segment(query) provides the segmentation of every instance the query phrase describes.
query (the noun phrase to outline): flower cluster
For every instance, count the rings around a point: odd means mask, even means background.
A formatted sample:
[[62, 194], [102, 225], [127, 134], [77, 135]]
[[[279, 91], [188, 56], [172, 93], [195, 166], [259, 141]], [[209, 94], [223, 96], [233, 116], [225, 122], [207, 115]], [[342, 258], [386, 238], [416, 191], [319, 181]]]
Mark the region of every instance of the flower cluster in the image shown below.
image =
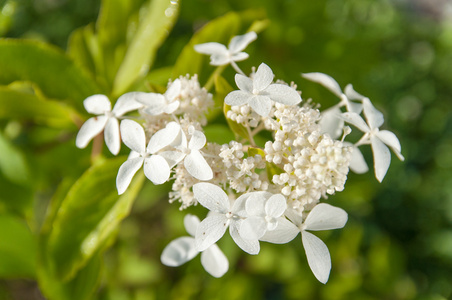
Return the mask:
[[[216, 244], [227, 230], [238, 247], [252, 255], [259, 254], [261, 241], [279, 244], [290, 242], [300, 233], [310, 268], [317, 279], [324, 284], [328, 280], [331, 267], [331, 260], [327, 246], [309, 231], [343, 228], [347, 221], [347, 213], [340, 208], [321, 202], [344, 188], [349, 169], [361, 174], [369, 169], [358, 147], [369, 143], [373, 151], [375, 175], [379, 181], [383, 180], [390, 163], [389, 147], [403, 161], [400, 144], [393, 132], [378, 129], [383, 125], [383, 115], [372, 104], [369, 99], [359, 94], [349, 85], [342, 91], [334, 79], [322, 73], [301, 74], [304, 78], [321, 84], [340, 98], [338, 104], [321, 112], [310, 102], [303, 102], [296, 85], [276, 80], [270, 67], [263, 62], [247, 76], [236, 63], [249, 57], [243, 50], [258, 37], [253, 31], [233, 38], [228, 47], [217, 43], [207, 43], [194, 46], [197, 52], [210, 55], [212, 65], [217, 66], [230, 64], [237, 72], [234, 80], [239, 90], [231, 91], [224, 99], [225, 118], [234, 134], [241, 139], [222, 145], [208, 142], [203, 130], [207, 123], [206, 113], [213, 104], [212, 95], [198, 83], [197, 75], [181, 77], [169, 82], [164, 94], [137, 92], [127, 93], [118, 99], [113, 110], [107, 96], [94, 94], [83, 102], [87, 111], [98, 116], [88, 119], [80, 130], [76, 140], [77, 147], [84, 149], [92, 139], [103, 131], [108, 149], [115, 155], [119, 153], [121, 141], [132, 151], [118, 171], [116, 185], [119, 194], [124, 194], [137, 171], [143, 166], [145, 176], [154, 184], [162, 184], [168, 181], [174, 181], [169, 196], [170, 202], [180, 201], [182, 210], [198, 203], [210, 211], [201, 222], [195, 215], [185, 215], [184, 226], [190, 235], [173, 240], [163, 251], [161, 261], [168, 266], [178, 266], [190, 260], [201, 252], [201, 263], [211, 276], [220, 277], [229, 269], [228, 259]], [[355, 144], [344, 140], [351, 131], [346, 122], [364, 133]], [[131, 111], [137, 111], [139, 116], [125, 116]]]

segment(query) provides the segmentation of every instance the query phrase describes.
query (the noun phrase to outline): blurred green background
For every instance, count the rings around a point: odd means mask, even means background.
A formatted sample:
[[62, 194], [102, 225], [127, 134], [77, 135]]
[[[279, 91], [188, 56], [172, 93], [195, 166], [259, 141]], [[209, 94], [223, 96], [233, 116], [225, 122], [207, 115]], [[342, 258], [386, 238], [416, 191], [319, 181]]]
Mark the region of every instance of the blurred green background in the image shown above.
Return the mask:
[[[329, 203], [344, 208], [350, 215], [345, 229], [317, 234], [329, 247], [332, 258], [332, 273], [326, 286], [318, 282], [310, 272], [299, 237], [287, 245], [270, 245], [263, 242], [259, 256], [249, 256], [236, 247], [230, 238], [221, 241], [220, 246], [230, 260], [230, 270], [222, 279], [214, 279], [203, 270], [197, 258], [179, 268], [164, 267], [158, 259], [167, 242], [185, 234], [182, 222], [184, 214], [176, 203], [170, 205], [165, 199], [168, 186], [156, 188], [147, 182], [133, 205], [131, 214], [123, 221], [103, 258], [101, 276], [94, 299], [130, 300], [163, 299], [450, 299], [452, 294], [452, 3], [447, 0], [326, 0], [308, 1], [286, 0], [181, 0], [179, 19], [158, 53], [153, 68], [167, 75], [166, 68], [173, 65], [185, 45], [203, 24], [233, 10], [270, 21], [257, 40], [246, 49], [252, 57], [239, 65], [246, 71], [265, 61], [279, 78], [297, 83], [303, 97], [327, 107], [337, 100], [320, 86], [301, 79], [300, 72], [322, 72], [332, 75], [342, 87], [351, 82], [357, 91], [369, 97], [377, 108], [384, 112], [386, 119], [385, 127], [399, 136], [406, 162], [400, 162], [395, 157], [383, 182], [379, 184], [371, 171], [363, 175], [350, 174], [344, 191], [330, 198]], [[0, 167], [0, 299], [44, 299], [36, 282], [35, 234], [42, 224], [46, 209], [58, 184], [77, 178], [89, 167], [89, 150], [77, 150], [74, 141], [77, 129], [61, 131], [23, 120], [14, 120], [0, 117]], [[0, 33], [3, 37], [22, 38], [44, 41], [66, 50], [70, 34], [76, 29], [96, 22], [101, 4], [99, 0], [0, 0]], [[5, 154], [10, 147], [21, 150], [17, 160], [27, 162], [29, 178], [24, 182], [5, 176]], [[16, 256], [25, 261], [23, 271], [16, 265], [7, 265], [10, 258]], [[232, 83], [233, 72], [229, 67], [223, 75]], [[197, 208], [187, 211], [201, 215], [205, 212]], [[371, 153], [365, 149], [366, 161], [371, 162]], [[18, 178], [26, 175], [11, 173]]]

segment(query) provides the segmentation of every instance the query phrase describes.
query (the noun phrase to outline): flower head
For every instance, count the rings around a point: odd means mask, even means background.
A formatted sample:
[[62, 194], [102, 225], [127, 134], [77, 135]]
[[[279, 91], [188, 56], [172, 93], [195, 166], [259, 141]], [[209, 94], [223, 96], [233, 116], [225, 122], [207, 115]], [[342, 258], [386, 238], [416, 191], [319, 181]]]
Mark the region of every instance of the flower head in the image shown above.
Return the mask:
[[243, 35], [233, 37], [230, 42], [227, 49], [223, 44], [212, 42], [200, 44], [194, 46], [195, 50], [200, 53], [210, 55], [211, 65], [218, 66], [229, 64], [229, 63], [238, 61], [242, 61], [248, 58], [249, 56], [248, 54], [242, 51], [253, 41], [257, 38], [257, 34], [254, 32], [249, 32]]
[[176, 99], [179, 95], [181, 90], [181, 80], [177, 79], [173, 81], [164, 94], [152, 93], [136, 93], [136, 100], [144, 105], [144, 113], [152, 116], [156, 116], [164, 113], [169, 114], [174, 113], [180, 105], [180, 101]]
[[240, 74], [236, 74], [235, 79], [236, 83], [240, 90], [231, 92], [226, 96], [225, 101], [226, 105], [237, 106], [247, 104], [249, 104], [255, 112], [264, 117], [269, 115], [272, 105], [272, 100], [287, 105], [295, 105], [301, 102], [301, 98], [297, 91], [289, 86], [281, 84], [272, 84], [274, 76], [273, 72], [266, 64], [262, 63], [258, 68], [252, 79]]
[[134, 100], [137, 93], [133, 92], [125, 94], [118, 98], [118, 99], [112, 111], [110, 100], [104, 95], [99, 94], [88, 97], [84, 101], [84, 108], [90, 113], [97, 115], [97, 116], [89, 119], [83, 124], [78, 133], [76, 139], [76, 146], [79, 148], [85, 148], [92, 139], [104, 130], [105, 143], [112, 154], [117, 155], [120, 149], [120, 134], [118, 118], [130, 111], [140, 108], [142, 104]]

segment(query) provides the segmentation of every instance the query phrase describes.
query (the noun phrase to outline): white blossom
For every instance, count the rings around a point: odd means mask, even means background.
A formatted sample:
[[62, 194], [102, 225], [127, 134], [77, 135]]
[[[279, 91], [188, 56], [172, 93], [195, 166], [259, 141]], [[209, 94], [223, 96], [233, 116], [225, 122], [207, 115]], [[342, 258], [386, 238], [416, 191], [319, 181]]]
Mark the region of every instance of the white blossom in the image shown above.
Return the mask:
[[118, 99], [112, 111], [110, 101], [107, 96], [99, 94], [88, 97], [84, 101], [84, 108], [90, 113], [98, 116], [89, 119], [83, 124], [78, 133], [76, 139], [76, 146], [79, 148], [85, 148], [92, 139], [104, 130], [104, 136], [106, 144], [112, 154], [117, 155], [120, 149], [120, 131], [118, 118], [131, 111], [139, 108], [143, 105], [134, 100], [137, 93], [134, 92], [125, 94], [118, 98]]
[[230, 42], [227, 49], [223, 44], [212, 42], [200, 44], [194, 46], [195, 50], [200, 53], [210, 55], [211, 60], [210, 64], [216, 66], [226, 65], [227, 64], [238, 61], [242, 61], [248, 58], [249, 56], [248, 54], [242, 51], [253, 41], [257, 38], [257, 34], [254, 32], [249, 32], [243, 35], [233, 37]]
[[236, 199], [232, 205], [231, 204], [227, 194], [219, 187], [213, 184], [207, 183], [198, 183], [193, 186], [194, 195], [198, 202], [205, 207], [210, 210], [209, 214], [201, 223], [198, 227], [195, 235], [196, 243], [196, 247], [198, 251], [203, 251], [219, 240], [224, 234], [228, 227], [231, 236], [235, 242], [241, 249], [250, 254], [257, 254], [260, 249], [259, 243], [257, 239], [245, 239], [240, 236], [239, 231], [242, 221], [246, 216], [245, 203], [250, 194], [245, 194]]
[[[194, 236], [201, 221], [196, 216], [187, 214], [184, 219], [185, 230], [191, 235], [189, 236], [180, 237], [172, 241], [166, 246], [161, 255], [161, 260], [164, 265], [175, 267], [179, 266], [193, 259], [199, 252], [196, 248]], [[229, 267], [228, 259], [216, 244], [213, 244], [201, 253], [201, 263], [206, 271], [213, 276], [218, 278], [223, 276], [227, 271]]]
[[144, 165], [144, 170], [145, 176], [155, 184], [161, 184], [167, 181], [170, 175], [170, 162], [166, 161], [168, 157], [172, 157], [172, 151], [166, 151], [157, 153], [177, 140], [180, 136], [181, 129], [179, 125], [174, 122], [168, 123], [166, 127], [153, 134], [146, 148], [146, 139], [144, 131], [141, 125], [134, 121], [130, 120], [123, 120], [121, 123], [121, 132], [124, 142], [132, 151], [131, 155], [121, 166], [118, 172], [116, 183], [119, 195], [124, 193], [136, 172]]
[[258, 68], [252, 79], [240, 74], [235, 74], [235, 81], [240, 90], [229, 93], [225, 98], [225, 104], [233, 106], [238, 106], [246, 104], [249, 104], [256, 113], [264, 117], [268, 116], [272, 107], [272, 101], [278, 102], [287, 105], [295, 105], [301, 102], [301, 98], [297, 91], [289, 86], [282, 84], [272, 84], [274, 75], [271, 69], [263, 62]]
[[327, 247], [319, 238], [307, 231], [331, 230], [344, 227], [348, 218], [347, 214], [343, 209], [322, 203], [315, 206], [308, 215], [304, 222], [302, 216], [292, 210], [287, 210], [286, 214], [293, 223], [281, 218], [278, 223], [278, 227], [274, 231], [269, 231], [259, 240], [280, 244], [290, 242], [301, 231], [302, 243], [307, 257], [308, 263], [315, 277], [322, 283], [327, 283], [331, 268], [331, 258]]
[[380, 130], [379, 127], [383, 124], [384, 120], [383, 114], [373, 106], [369, 99], [365, 98], [363, 101], [363, 110], [366, 121], [357, 113], [349, 112], [342, 114], [342, 118], [347, 122], [355, 126], [365, 134], [361, 140], [361, 143], [370, 143], [372, 149], [374, 161], [374, 169], [377, 180], [381, 182], [385, 176], [389, 167], [391, 159], [390, 150], [389, 152], [388, 145], [401, 161], [405, 160], [401, 153], [401, 146], [399, 141], [395, 134], [387, 130]]

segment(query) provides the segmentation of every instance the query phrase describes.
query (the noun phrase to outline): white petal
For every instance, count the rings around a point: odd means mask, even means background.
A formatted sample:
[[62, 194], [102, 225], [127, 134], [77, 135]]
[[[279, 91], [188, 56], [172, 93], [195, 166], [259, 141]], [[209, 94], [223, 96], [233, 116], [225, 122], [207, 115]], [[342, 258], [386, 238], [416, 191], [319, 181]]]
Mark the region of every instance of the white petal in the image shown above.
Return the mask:
[[136, 158], [141, 156], [139, 153], [132, 150], [129, 154], [128, 159], [131, 159]]
[[328, 280], [331, 267], [331, 258], [327, 246], [318, 238], [309, 232], [303, 231], [302, 234], [302, 241], [306, 254], [309, 265], [315, 277], [321, 282], [325, 284]]
[[191, 214], [187, 214], [184, 218], [184, 226], [187, 232], [194, 237], [196, 234], [197, 227], [199, 226], [200, 222], [199, 218], [196, 216]]
[[116, 117], [122, 116], [123, 115], [131, 111], [136, 110], [142, 107], [144, 105], [136, 101], [137, 96], [140, 94], [146, 94], [142, 92], [131, 92], [123, 95], [119, 97], [114, 106], [112, 111]]
[[163, 184], [169, 179], [170, 175], [170, 169], [166, 159], [159, 155], [153, 155], [144, 159], [144, 165], [143, 169], [146, 177], [150, 180], [156, 185]]
[[99, 117], [94, 117], [89, 119], [83, 124], [78, 133], [76, 139], [76, 146], [79, 148], [85, 148], [92, 139], [100, 133], [101, 133], [105, 126], [108, 120], [108, 117], [104, 116], [97, 116]]
[[266, 117], [270, 113], [272, 105], [270, 98], [266, 96], [262, 96], [258, 95], [259, 96], [254, 96], [249, 99], [249, 104], [251, 107], [255, 112], [263, 117]]
[[245, 104], [247, 104], [252, 96], [251, 94], [247, 92], [244, 92], [241, 90], [237, 91], [233, 91], [228, 94], [225, 98], [224, 101], [227, 105], [234, 106], [239, 106]]
[[291, 222], [297, 226], [301, 226], [303, 223], [303, 219], [302, 215], [293, 209], [289, 207], [285, 212], [285, 216], [287, 216]]
[[171, 122], [166, 125], [166, 127], [156, 132], [151, 138], [147, 147], [147, 152], [153, 154], [157, 152], [167, 146], [171, 144], [178, 136], [181, 130], [180, 125], [175, 122]]
[[259, 253], [260, 249], [259, 241], [256, 239], [245, 239], [240, 236], [239, 232], [240, 222], [234, 221], [232, 221], [231, 224], [229, 231], [231, 236], [236, 244], [244, 251], [252, 255], [255, 255]]
[[241, 61], [245, 60], [249, 58], [249, 55], [247, 53], [243, 52], [239, 52], [239, 53], [234, 54], [231, 56], [231, 60], [234, 61]]
[[369, 127], [366, 123], [361, 116], [356, 113], [351, 112], [348, 112], [341, 114], [340, 117], [352, 125], [353, 125], [363, 132], [365, 133], [370, 132], [370, 128]]
[[264, 236], [259, 239], [262, 241], [278, 244], [284, 244], [289, 242], [293, 240], [297, 236], [300, 231], [294, 224], [285, 218], [282, 217], [278, 219], [278, 223], [276, 229], [266, 232]]
[[[353, 148], [351, 155], [351, 159], [349, 167], [354, 173], [361, 174], [366, 173], [369, 169], [362, 153], [359, 149], [358, 147], [354, 147], [354, 146], [350, 144]], [[348, 145], [346, 144], [344, 143], [344, 145]]]
[[177, 79], [172, 82], [172, 83], [168, 88], [164, 95], [165, 96], [167, 100], [171, 101], [178, 97], [180, 95], [181, 87], [181, 83], [180, 79]]
[[213, 54], [210, 58], [210, 64], [214, 66], [220, 66], [228, 64], [231, 62], [231, 59], [227, 53], [225, 54]]
[[89, 113], [98, 115], [103, 114], [106, 112], [110, 112], [111, 110], [111, 105], [110, 101], [107, 96], [99, 94], [97, 94], [89, 97], [85, 99], [83, 103], [85, 108]]
[[201, 263], [205, 270], [212, 276], [217, 278], [221, 277], [228, 271], [229, 265], [228, 259], [216, 244], [214, 244], [208, 248], [203, 252], [201, 254]]
[[147, 107], [159, 106], [163, 105], [167, 102], [166, 101], [165, 97], [161, 94], [157, 93], [151, 93], [137, 92], [136, 94], [135, 92], [135, 97], [136, 101]]
[[277, 194], [270, 197], [265, 204], [265, 207], [266, 215], [275, 218], [282, 216], [287, 207], [286, 198], [281, 194]]
[[301, 76], [306, 79], [320, 84], [329, 90], [334, 94], [339, 97], [341, 96], [342, 92], [342, 91], [339, 85], [335, 79], [328, 75], [323, 73], [317, 72], [314, 72], [310, 73], [302, 73]]
[[240, 90], [241, 90], [248, 93], [252, 93], [253, 89], [253, 80], [248, 77], [241, 74], [236, 74], [235, 77], [235, 81]]
[[374, 162], [374, 169], [377, 180], [381, 183], [385, 176], [389, 167], [391, 159], [390, 152], [388, 148], [379, 138], [375, 137], [371, 137], [371, 146], [373, 154]]
[[211, 168], [205, 159], [202, 155], [198, 150], [192, 150], [190, 154], [185, 157], [184, 161], [184, 165], [189, 174], [196, 178], [196, 179], [204, 181], [209, 180], [213, 178], [213, 172]]
[[344, 121], [340, 116], [341, 114], [341, 110], [337, 107], [332, 107], [321, 112], [321, 118], [319, 122], [319, 124], [323, 133], [325, 133], [329, 134], [331, 138], [335, 139], [339, 137], [342, 133], [342, 132], [344, 125]]
[[183, 160], [183, 159], [186, 155], [185, 153], [178, 151], [165, 151], [158, 154], [163, 157], [164, 157], [168, 164], [171, 169], [173, 167], [181, 161]]
[[366, 99], [363, 99], [363, 112], [368, 124], [371, 129], [378, 128], [384, 123], [384, 118], [383, 114], [374, 107], [368, 98], [364, 98]]
[[274, 77], [274, 75], [270, 67], [264, 63], [260, 63], [262, 64], [258, 67], [258, 69], [254, 75], [253, 80], [253, 90], [258, 91], [262, 91], [268, 87], [272, 82]]
[[344, 227], [347, 221], [348, 217], [347, 213], [343, 209], [324, 203], [320, 203], [315, 206], [308, 215], [304, 223], [305, 225], [305, 230], [315, 230], [313, 231], [322, 230], [327, 230], [340, 228]]
[[353, 100], [362, 100], [365, 98], [364, 96], [360, 94], [355, 91], [352, 84], [347, 84], [344, 90], [346, 95], [348, 99]]
[[248, 193], [249, 196], [245, 203], [245, 209], [248, 215], [251, 216], [258, 216], [265, 217], [266, 215], [265, 210], [265, 206], [266, 200], [270, 198], [272, 194], [268, 192], [259, 191], [261, 192], [254, 192]]
[[119, 124], [117, 119], [113, 117], [110, 117], [108, 121], [105, 128], [104, 132], [104, 136], [106, 144], [108, 148], [112, 154], [116, 155], [119, 153], [120, 147], [120, 139]]
[[268, 93], [268, 97], [272, 100], [286, 105], [295, 105], [301, 102], [302, 100], [300, 94], [294, 89], [289, 86], [281, 84], [271, 84], [271, 85], [267, 87], [264, 91]]
[[394, 133], [387, 130], [380, 130], [382, 131], [378, 131], [376, 135], [381, 141], [391, 148], [392, 148], [395, 153], [400, 153], [401, 151], [401, 146], [399, 141], [397, 137]]
[[227, 54], [228, 51], [225, 45], [219, 43], [213, 42], [208, 42], [210, 43], [199, 44], [194, 46], [195, 51], [199, 53], [211, 55], [216, 54]]
[[209, 183], [198, 183], [193, 186], [193, 192], [195, 197], [199, 203], [211, 211], [222, 213], [228, 213], [230, 206], [229, 199], [226, 193], [219, 187], [213, 184]]
[[195, 239], [191, 237], [181, 237], [172, 241], [166, 246], [161, 255], [161, 261], [164, 265], [172, 267], [176, 267], [181, 265], [192, 259], [199, 253], [195, 247]]
[[238, 198], [234, 201], [232, 206], [231, 211], [233, 214], [238, 216], [242, 218], [248, 217], [248, 215], [246, 212], [245, 207], [246, 203], [249, 198], [251, 193], [245, 193], [247, 194], [243, 194]]
[[247, 240], [248, 239], [254, 240], [259, 239], [265, 234], [267, 228], [267, 224], [266, 220], [262, 217], [255, 216], [251, 216], [242, 221], [240, 226], [239, 233], [242, 238]]
[[171, 114], [175, 112], [179, 107], [180, 105], [180, 101], [175, 101], [166, 105], [163, 112], [167, 114]]
[[143, 127], [136, 122], [131, 120], [126, 119], [121, 122], [120, 127], [121, 137], [125, 145], [132, 150], [141, 154], [145, 152], [145, 147], [146, 139]]
[[206, 137], [203, 132], [196, 130], [195, 129], [188, 144], [188, 148], [192, 150], [200, 150], [206, 143]]
[[363, 108], [362, 104], [358, 103], [353, 103], [355, 102], [349, 101], [347, 99], [346, 106], [347, 111], [352, 112], [359, 114], [362, 112]]
[[123, 194], [126, 190], [130, 184], [131, 181], [136, 172], [140, 169], [143, 163], [143, 158], [141, 157], [136, 157], [138, 158], [129, 159], [124, 162], [119, 169], [116, 180], [116, 185], [118, 192], [119, 195]]
[[255, 32], [251, 31], [243, 35], [236, 36], [232, 38], [228, 46], [229, 52], [232, 53], [237, 53], [244, 50], [250, 43], [257, 39], [257, 35]]
[[207, 217], [200, 223], [196, 231], [195, 239], [196, 241], [196, 247], [198, 251], [204, 251], [219, 240], [224, 234], [226, 230], [229, 225], [230, 220], [224, 215], [220, 214], [215, 214]]

